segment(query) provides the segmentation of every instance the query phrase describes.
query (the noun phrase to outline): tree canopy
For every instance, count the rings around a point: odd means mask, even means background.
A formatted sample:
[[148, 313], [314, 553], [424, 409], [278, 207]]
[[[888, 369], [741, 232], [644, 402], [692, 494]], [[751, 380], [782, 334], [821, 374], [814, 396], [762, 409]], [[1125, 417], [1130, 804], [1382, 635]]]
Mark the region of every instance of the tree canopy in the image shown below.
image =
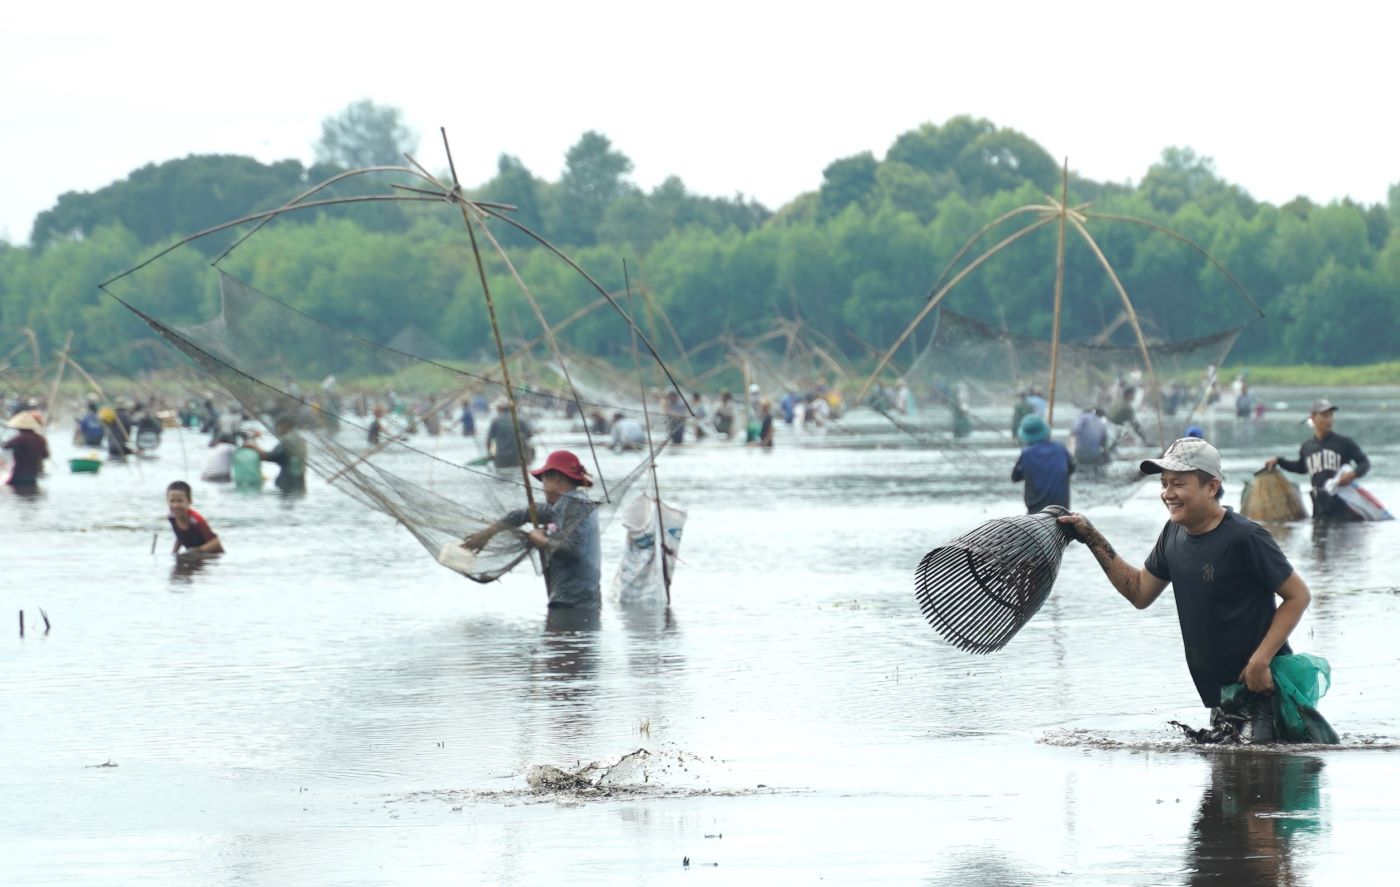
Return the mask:
[[[471, 190], [477, 198], [513, 205], [515, 218], [565, 249], [607, 287], [622, 287], [621, 260], [632, 263], [634, 281], [650, 289], [687, 345], [769, 329], [776, 318], [800, 319], [858, 360], [893, 341], [926, 299], [941, 271], [973, 232], [1002, 213], [1058, 192], [1058, 163], [1025, 134], [969, 116], [902, 133], [880, 159], [872, 151], [836, 159], [823, 170], [818, 188], [774, 212], [743, 196], [717, 197], [693, 193], [675, 176], [646, 191], [631, 180], [632, 161], [603, 134], [589, 130], [568, 150], [556, 181], [539, 175], [510, 153], [500, 155], [494, 176]], [[1219, 176], [1210, 160], [1187, 148], [1170, 146], [1135, 186], [1070, 176], [1070, 203], [1093, 201], [1093, 210], [1143, 218], [1189, 237], [1224, 262], [1268, 315], [1257, 320], [1226, 278], [1189, 247], [1144, 226], [1090, 220], [1090, 228], [1117, 270], [1150, 334], [1170, 341], [1246, 325], [1234, 356], [1247, 361], [1350, 363], [1395, 359], [1400, 292], [1400, 183], [1386, 205], [1262, 203]], [[0, 246], [0, 331], [30, 326], [53, 348], [71, 328], [81, 349], [116, 367], [132, 367], [143, 359], [129, 341], [146, 333], [94, 287], [97, 282], [185, 233], [282, 202], [345, 165], [393, 161], [410, 140], [397, 111], [362, 101], [328, 120], [316, 153], [327, 164], [308, 168], [293, 159], [265, 165], [247, 157], [197, 156], [146, 166], [97, 192], [67, 194], [36, 219], [30, 246]], [[325, 320], [383, 342], [411, 323], [429, 331], [461, 358], [487, 347], [475, 277], [464, 263], [460, 218], [434, 207], [378, 204], [292, 215], [238, 249], [225, 265], [249, 283]], [[1054, 248], [1053, 226], [1031, 235], [972, 273], [947, 300], [950, 308], [1039, 337], [1049, 335]], [[1064, 335], [1091, 338], [1113, 323], [1121, 307], [1096, 259], [1076, 239], [1066, 251]], [[588, 286], [529, 239], [502, 225], [492, 228], [554, 322], [596, 298]], [[158, 282], [173, 321], [196, 320], [213, 308], [207, 257], [194, 254], [166, 262]], [[602, 357], [627, 353], [626, 328], [599, 315], [571, 325], [565, 340]], [[494, 260], [490, 269], [504, 327], [526, 339], [538, 325], [514, 290], [506, 267]], [[988, 234], [987, 245], [1011, 232], [1007, 226]]]

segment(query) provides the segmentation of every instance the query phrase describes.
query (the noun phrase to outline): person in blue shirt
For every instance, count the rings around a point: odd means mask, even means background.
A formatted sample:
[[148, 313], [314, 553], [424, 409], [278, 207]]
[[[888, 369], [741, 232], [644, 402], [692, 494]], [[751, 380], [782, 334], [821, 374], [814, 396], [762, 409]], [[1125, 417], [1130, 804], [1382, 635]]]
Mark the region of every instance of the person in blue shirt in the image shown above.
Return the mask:
[[96, 397], [89, 397], [87, 404], [87, 411], [78, 421], [78, 435], [84, 444], [91, 447], [96, 447], [102, 444], [105, 433], [105, 429], [99, 415], [99, 405]]
[[1058, 505], [1068, 509], [1070, 501], [1069, 477], [1075, 470], [1075, 461], [1063, 444], [1051, 440], [1051, 430], [1044, 420], [1034, 412], [1023, 418], [1017, 433], [1024, 446], [1012, 472], [1012, 482], [1025, 482], [1024, 496], [1028, 514], [1033, 514], [1050, 505]]

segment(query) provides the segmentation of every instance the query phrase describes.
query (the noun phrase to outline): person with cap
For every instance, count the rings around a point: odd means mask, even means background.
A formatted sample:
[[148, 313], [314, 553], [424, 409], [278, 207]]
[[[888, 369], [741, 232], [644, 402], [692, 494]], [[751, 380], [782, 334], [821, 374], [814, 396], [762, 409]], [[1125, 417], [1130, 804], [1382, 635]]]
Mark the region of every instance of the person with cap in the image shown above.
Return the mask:
[[522, 417], [519, 421], [518, 440], [517, 431], [510, 412], [510, 401], [504, 397], [500, 397], [493, 404], [496, 414], [492, 419], [487, 429], [487, 453], [496, 469], [517, 469], [522, 463], [519, 444], [523, 443], [525, 452], [523, 464], [528, 465], [533, 458], [533, 449], [529, 443], [529, 439], [534, 433], [533, 427]]
[[[1353, 439], [1337, 434], [1333, 430], [1336, 406], [1326, 399], [1319, 399], [1313, 403], [1306, 422], [1311, 421], [1314, 435], [1301, 445], [1298, 459], [1271, 457], [1265, 461], [1265, 469], [1276, 467], [1294, 473], [1311, 475], [1314, 521], [1346, 521], [1363, 519], [1330, 491], [1337, 486], [1344, 486], [1365, 475], [1370, 470], [1370, 460]], [[1329, 489], [1329, 482], [1335, 478], [1335, 484]]]
[[[549, 453], [544, 465], [530, 473], [540, 481], [546, 502], [535, 504], [535, 525], [527, 534], [528, 543], [542, 552], [550, 608], [597, 609], [600, 605], [601, 543], [596, 504], [585, 495], [582, 488], [592, 486], [592, 480], [576, 455], [566, 449]], [[528, 507], [509, 512], [487, 528], [466, 537], [461, 544], [478, 552], [499, 532], [531, 523], [531, 516]]]
[[42, 470], [42, 462], [50, 456], [46, 440], [41, 432], [43, 425], [36, 412], [26, 409], [17, 413], [8, 420], [7, 426], [18, 432], [4, 442], [0, 447], [11, 451], [13, 462], [6, 484], [18, 488], [33, 488], [37, 486], [38, 477]]
[[1013, 468], [1011, 478], [1013, 482], [1024, 482], [1024, 497], [1028, 514], [1035, 514], [1051, 504], [1069, 508], [1070, 498], [1069, 478], [1076, 468], [1074, 459], [1064, 445], [1051, 439], [1051, 430], [1046, 421], [1034, 412], [1023, 417], [1018, 434], [1024, 446]]
[[1089, 549], [1117, 591], [1139, 610], [1154, 604], [1169, 584], [1173, 586], [1186, 662], [1202, 704], [1213, 709], [1213, 727], [1228, 718], [1221, 708], [1221, 689], [1241, 681], [1250, 693], [1246, 714], [1235, 722], [1237, 738], [1247, 741], [1273, 741], [1271, 693], [1274, 687], [1270, 665], [1275, 656], [1291, 654], [1288, 639], [1312, 600], [1308, 586], [1282, 552], [1272, 535], [1263, 527], [1222, 504], [1224, 479], [1219, 452], [1205, 440], [1185, 437], [1172, 443], [1161, 458], [1142, 461], [1141, 472], [1160, 475], [1161, 498], [1169, 517], [1142, 568], [1131, 566], [1083, 514], [1075, 513], [1058, 518]]

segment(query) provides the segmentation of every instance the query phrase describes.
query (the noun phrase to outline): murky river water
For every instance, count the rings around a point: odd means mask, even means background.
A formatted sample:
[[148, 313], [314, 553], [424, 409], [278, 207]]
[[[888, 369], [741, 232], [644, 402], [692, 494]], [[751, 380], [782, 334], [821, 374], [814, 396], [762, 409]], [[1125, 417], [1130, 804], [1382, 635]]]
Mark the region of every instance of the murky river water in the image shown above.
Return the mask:
[[[56, 461], [38, 498], [0, 494], [6, 640], [0, 643], [0, 882], [8, 884], [266, 884], [667, 883], [698, 878], [729, 883], [1123, 884], [1366, 883], [1385, 878], [1400, 817], [1400, 755], [1380, 747], [1400, 739], [1395, 634], [1400, 622], [1400, 521], [1316, 532], [1308, 523], [1286, 528], [1281, 543], [1316, 595], [1293, 645], [1331, 660], [1335, 685], [1322, 707], [1349, 747], [1301, 754], [1201, 753], [1182, 746], [1167, 720], [1204, 721], [1183, 661], [1171, 592], [1146, 612], [1122, 602], [1083, 547], [1070, 548], [1050, 603], [1001, 654], [975, 658], [950, 648], [920, 619], [911, 574], [925, 550], [990, 518], [1020, 512], [1020, 488], [1007, 482], [1013, 450], [982, 452], [802, 445], [785, 437], [771, 453], [714, 443], [667, 452], [661, 468], [665, 494], [691, 510], [670, 612], [605, 609], [596, 632], [547, 624], [542, 581], [527, 569], [483, 588], [439, 568], [402, 529], [315, 481], [304, 500], [196, 484], [195, 505], [224, 537], [230, 553], [188, 570], [171, 562], [162, 490], [175, 477], [198, 478], [203, 440], [169, 435], [157, 459], [78, 477]], [[1400, 507], [1400, 390], [1337, 392], [1339, 432], [1357, 437], [1376, 464], [1367, 488]], [[1208, 431], [1225, 453], [1228, 502], [1237, 503], [1241, 481], [1270, 454], [1294, 452], [1306, 433], [1296, 418], [1315, 392], [1270, 391], [1264, 399], [1295, 404], [1247, 427], [1221, 415]], [[651, 751], [644, 788], [601, 798], [530, 791], [528, 767], [611, 760], [641, 747]], [[1144, 559], [1165, 517], [1146, 487], [1120, 505], [1085, 508], [1130, 561]], [[605, 586], [621, 549], [620, 526], [605, 532]], [[427, 446], [470, 457], [475, 445], [447, 437]], [[30, 635], [17, 639], [17, 610], [25, 610]], [[42, 635], [41, 606], [54, 627]]]

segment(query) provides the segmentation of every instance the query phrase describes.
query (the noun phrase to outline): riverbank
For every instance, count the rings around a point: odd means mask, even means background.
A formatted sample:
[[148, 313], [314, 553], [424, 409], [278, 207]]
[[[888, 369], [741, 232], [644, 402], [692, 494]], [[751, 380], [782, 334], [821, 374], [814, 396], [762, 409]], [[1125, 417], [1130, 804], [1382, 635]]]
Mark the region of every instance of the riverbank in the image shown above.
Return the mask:
[[1359, 387], [1400, 384], [1400, 360], [1340, 367], [1304, 364], [1269, 366], [1252, 364], [1225, 367], [1218, 376], [1224, 382], [1233, 381], [1247, 365], [1249, 383], [1258, 386], [1302, 387]]

